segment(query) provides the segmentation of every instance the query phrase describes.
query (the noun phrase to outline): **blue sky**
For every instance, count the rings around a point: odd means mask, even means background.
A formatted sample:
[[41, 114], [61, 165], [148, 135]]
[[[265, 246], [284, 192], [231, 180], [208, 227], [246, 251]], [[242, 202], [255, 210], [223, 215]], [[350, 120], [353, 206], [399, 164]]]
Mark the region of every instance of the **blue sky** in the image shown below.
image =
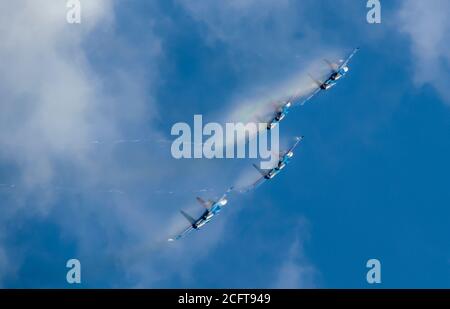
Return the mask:
[[[82, 266], [82, 287], [181, 287], [204, 288], [232, 287], [407, 288], [450, 288], [449, 166], [450, 93], [444, 82], [450, 71], [450, 21], [445, 15], [450, 5], [445, 1], [382, 1], [382, 24], [367, 24], [365, 1], [251, 1], [114, 1], [110, 0], [82, 1], [82, 24], [70, 25], [65, 22], [66, 7], [51, 1], [21, 1], [0, 3], [1, 46], [0, 107], [0, 287], [78, 287], [67, 284], [65, 262], [78, 257]], [[343, 56], [358, 45], [362, 49], [352, 61], [350, 73], [334, 88], [291, 112], [279, 127], [284, 146], [293, 136], [305, 135], [292, 162], [278, 177], [247, 194], [233, 193], [221, 216], [204, 229], [172, 245], [165, 240], [186, 224], [178, 212], [180, 208], [199, 213], [194, 197], [217, 198], [251, 168], [252, 160], [174, 160], [170, 153], [170, 128], [178, 121], [192, 123], [193, 114], [202, 114], [206, 121], [225, 121], [231, 112], [259, 97], [271, 94], [294, 74], [306, 75], [309, 64], [329, 54]], [[382, 284], [370, 286], [366, 281], [366, 261], [373, 258], [381, 260]]]

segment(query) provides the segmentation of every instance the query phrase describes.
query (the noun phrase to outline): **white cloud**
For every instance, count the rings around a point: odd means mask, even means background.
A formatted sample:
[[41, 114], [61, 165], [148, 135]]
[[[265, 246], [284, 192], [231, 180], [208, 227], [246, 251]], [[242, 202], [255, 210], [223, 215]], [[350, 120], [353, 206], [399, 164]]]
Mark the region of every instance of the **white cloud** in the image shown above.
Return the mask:
[[43, 1], [7, 1], [0, 4], [1, 15], [0, 22], [0, 30], [2, 41], [0, 48], [0, 69], [2, 73], [0, 77], [2, 100], [0, 108], [0, 135], [1, 155], [21, 167], [22, 179], [27, 186], [50, 183], [54, 172], [52, 161], [61, 156], [78, 164], [85, 164], [87, 154], [80, 146], [88, 140], [93, 130], [91, 116], [102, 102], [102, 96], [97, 87], [98, 82], [97, 77], [90, 69], [81, 46], [85, 37], [100, 23], [108, 23], [112, 3], [108, 0], [83, 3], [83, 21], [81, 25], [69, 25], [65, 20], [66, 12], [65, 2]]
[[447, 14], [450, 10], [450, 2], [445, 0], [432, 0], [428, 1], [414, 0], [403, 0], [398, 16], [399, 20], [398, 26], [400, 31], [408, 36], [411, 46], [411, 51], [413, 58], [413, 71], [415, 83], [419, 86], [429, 84], [436, 88], [438, 92], [446, 102], [450, 104], [450, 91], [445, 77], [448, 76], [450, 68], [450, 36], [450, 19]]
[[[247, 68], [255, 80], [262, 76], [275, 79], [274, 70], [280, 63], [287, 64], [291, 60], [293, 68], [285, 67], [285, 71], [294, 71], [301, 62], [327, 47], [327, 42], [320, 36], [318, 32], [309, 25], [308, 21], [311, 17], [308, 13], [308, 6], [315, 2], [309, 1], [298, 3], [288, 0], [274, 1], [270, 0], [218, 1], [198, 1], [180, 0], [178, 1], [201, 27], [207, 42], [213, 44], [217, 42], [225, 44], [224, 53], [228, 53], [233, 60], [232, 64], [236, 70], [244, 74]], [[279, 72], [284, 72], [282, 68], [278, 67]]]
[[[130, 122], [142, 128], [146, 127], [145, 122], [155, 116], [152, 100], [145, 95], [145, 90], [153, 80], [144, 80], [128, 69], [118, 68], [108, 75], [95, 71], [87, 59], [86, 45], [98, 29], [103, 29], [100, 33], [106, 37], [106, 47], [121, 47], [122, 56], [133, 48], [124, 45], [114, 35], [114, 3], [110, 0], [82, 1], [82, 15], [81, 24], [67, 24], [65, 0], [22, 1], [4, 1], [0, 3], [0, 59], [0, 97], [0, 157], [2, 165], [13, 171], [11, 179], [1, 179], [7, 183], [14, 183], [17, 194], [0, 208], [2, 220], [20, 222], [35, 216], [44, 217], [61, 226], [62, 233], [74, 237], [83, 252], [92, 251], [91, 242], [104, 243], [102, 237], [92, 237], [93, 232], [101, 233], [113, 243], [118, 243], [118, 236], [113, 230], [122, 228], [128, 236], [138, 233], [137, 228], [144, 224], [142, 214], [147, 216], [147, 224], [151, 223], [152, 213], [136, 210], [122, 211], [129, 200], [112, 197], [109, 203], [102, 201], [94, 207], [106, 194], [95, 195], [96, 185], [107, 186], [124, 175], [131, 179], [143, 176], [142, 169], [135, 171], [128, 170], [111, 145], [99, 149], [90, 145], [91, 141], [99, 136], [111, 140], [121, 136], [123, 128]], [[57, 190], [63, 179], [73, 188], [85, 189], [81, 203], [65, 200], [62, 204], [59, 195], [67, 192]], [[14, 255], [14, 248], [4, 248], [0, 253], [0, 269], [13, 267], [10, 256]], [[154, 48], [145, 51], [154, 64], [159, 55], [158, 40], [154, 37]], [[4, 237], [14, 237], [13, 225], [4, 230]], [[113, 97], [107, 90], [118, 84]], [[92, 218], [96, 219], [102, 224], [92, 226]], [[146, 162], [151, 167], [155, 161], [151, 158]], [[31, 247], [26, 247], [24, 254], [30, 254]], [[133, 101], [124, 105], [125, 98]], [[57, 204], [64, 209], [54, 209]]]
[[[92, 144], [93, 140], [111, 141], [132, 136], [152, 138], [163, 134], [155, 130], [152, 120], [159, 116], [151, 88], [156, 83], [158, 62], [162, 57], [159, 39], [153, 32], [152, 16], [145, 17], [141, 24], [146, 39], [145, 50], [138, 50], [115, 31], [114, 3], [110, 0], [82, 1], [81, 25], [67, 23], [65, 2], [49, 0], [41, 1], [24, 1], [6, 1], [0, 3], [0, 59], [0, 98], [0, 163], [13, 171], [13, 179], [2, 179], [1, 183], [14, 183], [16, 195], [0, 206], [2, 222], [10, 221], [20, 223], [45, 218], [46, 222], [59, 226], [62, 237], [76, 242], [77, 255], [85, 257], [84, 263], [116, 263], [121, 272], [129, 275], [127, 282], [141, 286], [149, 286], [180, 272], [189, 272], [190, 267], [206, 255], [220, 236], [221, 224], [217, 224], [211, 229], [218, 233], [204, 234], [203, 242], [168, 244], [166, 238], [188, 223], [179, 221], [169, 230], [165, 222], [173, 222], [172, 218], [182, 219], [177, 210], [194, 200], [195, 195], [186, 190], [196, 183], [212, 186], [227, 181], [210, 179], [219, 172], [215, 166], [204, 167], [197, 161], [174, 162], [170, 156], [170, 149], [152, 142], [135, 149], [133, 144], [116, 145], [112, 143]], [[6, 276], [5, 268], [12, 269], [20, 266], [16, 255], [35, 256], [33, 244], [25, 241], [20, 248], [4, 247], [0, 252], [0, 271]], [[87, 50], [93, 46], [99, 49], [94, 51], [116, 56], [105, 70], [97, 70], [89, 61]], [[152, 188], [158, 188], [188, 192], [172, 198], [168, 195], [155, 195]], [[15, 232], [14, 226], [8, 226], [4, 232], [5, 238], [14, 238]], [[118, 189], [125, 194], [109, 192], [109, 188]], [[215, 198], [209, 192], [204, 198]], [[120, 286], [128, 286], [126, 282], [116, 283]]]
[[[169, 155], [153, 148], [135, 151], [130, 147], [117, 148], [113, 145], [104, 144], [93, 146], [89, 143], [95, 139], [108, 140], [127, 138], [130, 125], [143, 135], [157, 136], [151, 122], [158, 114], [151, 89], [157, 74], [140, 74], [128, 62], [146, 60], [154, 67], [145, 69], [153, 72], [162, 55], [159, 40], [151, 28], [144, 29], [151, 46], [149, 50], [139, 51], [136, 60], [136, 49], [119, 38], [115, 32], [113, 0], [82, 1], [82, 21], [80, 25], [67, 25], [65, 1], [17, 1], [4, 1], [0, 3], [0, 60], [0, 163], [15, 171], [14, 182], [19, 193], [16, 200], [0, 207], [0, 214], [5, 221], [23, 222], [36, 216], [44, 217], [61, 228], [62, 236], [75, 241], [80, 255], [87, 256], [92, 263], [109, 258], [119, 263], [119, 267], [129, 274], [129, 281], [140, 286], [150, 286], [174, 274], [180, 273], [189, 276], [191, 266], [202, 260], [215, 245], [225, 224], [222, 218], [209, 228], [209, 233], [202, 233], [202, 241], [185, 242], [168, 245], [165, 238], [177, 230], [168, 229], [166, 222], [182, 227], [186, 224], [177, 213], [178, 208], [189, 206], [194, 197], [191, 193], [171, 199], [167, 196], [156, 196], [145, 189], [152, 187], [192, 188], [193, 183], [225, 189], [233, 180], [222, 175], [225, 171], [234, 176], [223, 161], [218, 164], [194, 162], [174, 162]], [[248, 38], [259, 32], [260, 24], [253, 21], [252, 17], [269, 21], [274, 9], [280, 17], [290, 13], [286, 2], [232, 1], [225, 4], [225, 16], [214, 3], [209, 9], [217, 12], [220, 23], [216, 24], [211, 20], [205, 21], [212, 27], [210, 40], [222, 39], [230, 44], [230, 52], [236, 55], [243, 52], [250, 57], [255, 53]], [[283, 57], [289, 50], [284, 43], [289, 40], [294, 30], [288, 30], [283, 18], [278, 18], [276, 27], [270, 32], [275, 44], [265, 44], [263, 35], [257, 36], [255, 42], [264, 58]], [[125, 61], [105, 72], [96, 69], [89, 61], [86, 49], [93, 40], [103, 43], [97, 52], [118, 53]], [[18, 268], [15, 249], [4, 247], [0, 254], [0, 270]], [[62, 181], [79, 193], [75, 199], [68, 199], [65, 191], [54, 190]], [[110, 187], [122, 190], [127, 194], [100, 193], [99, 188]], [[14, 229], [10, 227], [3, 232], [6, 238], [14, 236]], [[293, 253], [289, 267], [297, 267], [297, 256]], [[28, 254], [35, 249], [26, 245], [19, 253]], [[223, 192], [205, 194], [204, 198], [213, 198]], [[103, 38], [92, 38], [93, 34], [102, 34]]]
[[316, 283], [315, 281], [318, 273], [316, 269], [308, 260], [305, 255], [304, 248], [304, 243], [309, 239], [308, 226], [304, 218], [298, 224], [295, 230], [295, 236], [292, 244], [287, 251], [286, 256], [279, 268], [278, 274], [275, 283], [275, 288], [311, 288], [315, 287]]

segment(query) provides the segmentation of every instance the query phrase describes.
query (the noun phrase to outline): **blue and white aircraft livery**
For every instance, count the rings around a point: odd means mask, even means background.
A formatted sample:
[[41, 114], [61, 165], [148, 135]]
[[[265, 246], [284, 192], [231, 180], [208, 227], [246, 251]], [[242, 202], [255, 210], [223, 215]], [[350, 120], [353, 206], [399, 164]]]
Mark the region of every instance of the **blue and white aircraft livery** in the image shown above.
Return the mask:
[[167, 240], [169, 241], [173, 241], [181, 239], [194, 230], [198, 230], [206, 224], [211, 221], [212, 218], [219, 214], [222, 209], [228, 202], [227, 198], [227, 194], [233, 190], [231, 186], [219, 200], [215, 201], [210, 200], [206, 201], [199, 197], [197, 197], [197, 201], [206, 208], [202, 215], [197, 219], [195, 219], [188, 214], [182, 210], [180, 210], [181, 214], [190, 222], [190, 226], [188, 227], [182, 232], [176, 236]]
[[[314, 96], [321, 90], [327, 90], [334, 86], [338, 80], [346, 74], [349, 70], [348, 64], [351, 58], [355, 55], [359, 48], [355, 48], [349, 56], [344, 60], [340, 59], [339, 64], [333, 63], [331, 61], [324, 59], [324, 60], [331, 69], [331, 72], [327, 79], [323, 82], [315, 79], [310, 75], [311, 78], [315, 83], [318, 87], [312, 94], [300, 103], [301, 106]], [[275, 106], [275, 113], [273, 117], [267, 124], [267, 130], [271, 130], [273, 128], [282, 120], [283, 120], [295, 103], [299, 98], [297, 97], [292, 97], [280, 106]]]
[[325, 81], [316, 80], [315, 78], [310, 75], [311, 79], [317, 84], [318, 88], [307, 98], [301, 103], [301, 106], [322, 90], [328, 90], [332, 87], [335, 86], [337, 81], [344, 76], [349, 70], [348, 64], [351, 59], [359, 50], [359, 48], [355, 48], [349, 56], [345, 60], [341, 59], [338, 64], [330, 62], [329, 60], [323, 59], [328, 65], [331, 69], [331, 73]]
[[[206, 201], [197, 196], [197, 201], [205, 207], [206, 209], [198, 219], [195, 219], [181, 209], [181, 214], [191, 223], [184, 231], [172, 238], [169, 238], [168, 241], [173, 241], [181, 239], [194, 230], [200, 229], [217, 215], [227, 203], [227, 194], [234, 189], [231, 186], [219, 200], [215, 201], [210, 200]], [[340, 59], [339, 64], [324, 60], [332, 70], [324, 82], [316, 80], [311, 76], [317, 87], [311, 95], [298, 105], [302, 105], [316, 94], [322, 90], [327, 90], [336, 85], [337, 81], [343, 77], [349, 70], [348, 64], [354, 55], [358, 52], [359, 48], [355, 48], [345, 60]], [[262, 176], [256, 182], [249, 186], [244, 190], [238, 190], [241, 192], [247, 192], [255, 188], [264, 182], [273, 178], [281, 172], [290, 161], [294, 154], [294, 150], [304, 137], [296, 137], [296, 142], [287, 151], [279, 153], [279, 159], [276, 165], [269, 169], [263, 170], [253, 163], [253, 165]], [[283, 120], [300, 96], [292, 96], [286, 100], [280, 101], [274, 105], [274, 111], [271, 120], [267, 122], [267, 130], [271, 130], [282, 120]]]
[[280, 158], [276, 166], [271, 169], [267, 170], [263, 170], [258, 167], [257, 165], [253, 164], [253, 165], [258, 171], [263, 176], [255, 182], [249, 189], [252, 189], [262, 183], [263, 181], [268, 180], [273, 178], [289, 163], [292, 158], [294, 154], [293, 150], [294, 150], [299, 143], [299, 142], [303, 140], [303, 136], [299, 137], [296, 137], [296, 141], [292, 147], [291, 145], [291, 148], [284, 152], [280, 153]]
[[286, 116], [290, 109], [293, 103], [291, 99], [284, 104], [276, 109], [275, 115], [274, 116], [271, 121], [268, 122], [267, 126], [267, 130], [271, 130], [274, 127]]

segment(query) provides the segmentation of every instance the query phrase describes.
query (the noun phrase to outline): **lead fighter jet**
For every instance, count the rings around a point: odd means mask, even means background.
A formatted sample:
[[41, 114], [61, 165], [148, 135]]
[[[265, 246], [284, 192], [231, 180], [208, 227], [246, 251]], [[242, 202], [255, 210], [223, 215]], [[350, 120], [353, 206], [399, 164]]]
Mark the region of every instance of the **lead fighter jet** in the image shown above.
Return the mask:
[[194, 230], [197, 230], [201, 228], [206, 224], [211, 221], [213, 217], [220, 213], [221, 209], [227, 204], [227, 194], [233, 190], [231, 186], [219, 200], [215, 201], [210, 200], [206, 201], [199, 197], [196, 198], [199, 203], [206, 208], [202, 215], [197, 219], [195, 219], [181, 209], [180, 212], [190, 223], [190, 226], [188, 227], [182, 232], [176, 236], [167, 240], [169, 241], [173, 241], [181, 239]]
[[348, 64], [351, 59], [359, 50], [359, 48], [355, 48], [349, 56], [344, 60], [341, 59], [338, 64], [330, 62], [329, 60], [325, 59], [324, 60], [328, 65], [331, 69], [331, 73], [325, 81], [321, 81], [316, 79], [310, 75], [310, 78], [317, 84], [318, 88], [307, 98], [301, 103], [301, 106], [322, 90], [328, 90], [332, 87], [336, 85], [337, 80], [343, 77], [349, 70]]
[[[359, 48], [355, 48], [349, 56], [344, 60], [341, 59], [338, 64], [332, 62], [326, 59], [323, 59], [331, 69], [331, 73], [325, 81], [321, 81], [316, 79], [310, 75], [310, 78], [314, 81], [318, 88], [315, 89], [313, 93], [299, 104], [300, 105], [304, 104], [313, 97], [321, 90], [328, 90], [335, 85], [337, 81], [346, 74], [349, 70], [348, 64], [351, 58], [358, 52]], [[288, 113], [295, 104], [295, 102], [299, 99], [299, 95], [291, 97], [280, 105], [278, 104], [274, 104], [275, 111], [271, 119], [267, 124], [267, 130], [271, 130], [282, 120], [283, 120]]]

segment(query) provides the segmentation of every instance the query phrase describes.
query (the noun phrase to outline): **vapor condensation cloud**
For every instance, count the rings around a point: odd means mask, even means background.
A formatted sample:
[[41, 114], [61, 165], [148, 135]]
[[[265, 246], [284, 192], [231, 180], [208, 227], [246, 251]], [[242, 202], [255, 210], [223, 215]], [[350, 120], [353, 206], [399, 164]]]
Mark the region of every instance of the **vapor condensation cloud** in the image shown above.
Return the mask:
[[[179, 207], [196, 211], [195, 194], [211, 199], [220, 196], [236, 179], [236, 166], [229, 162], [177, 161], [170, 156], [170, 147], [141, 142], [149, 139], [164, 140], [169, 133], [160, 131], [152, 122], [159, 117], [160, 105], [156, 100], [156, 87], [160, 79], [157, 66], [165, 56], [160, 36], [152, 27], [157, 15], [147, 17], [141, 22], [147, 43], [145, 50], [131, 46], [116, 27], [119, 1], [105, 0], [83, 2], [81, 25], [67, 25], [65, 2], [22, 0], [18, 1], [3, 1], [0, 5], [0, 59], [0, 98], [0, 167], [5, 168], [0, 183], [15, 184], [19, 190], [1, 193], [10, 197], [0, 208], [1, 237], [0, 242], [0, 281], [10, 274], [7, 270], [20, 273], [21, 260], [34, 254], [32, 245], [9, 246], [16, 234], [16, 228], [5, 222], [19, 222], [23, 224], [39, 219], [58, 227], [62, 238], [72, 240], [76, 245], [75, 252], [86, 261], [115, 265], [126, 279], [112, 286], [154, 286], [173, 276], [181, 276], [187, 283], [193, 266], [205, 259], [224, 233], [226, 221], [222, 218], [209, 227], [209, 233], [202, 233], [200, 242], [190, 241], [167, 245], [166, 239], [186, 224], [178, 214]], [[293, 51], [308, 46], [308, 52], [300, 59], [307, 59], [327, 44], [319, 44], [314, 31], [306, 31], [302, 39], [292, 39], [297, 27], [290, 23], [294, 16], [287, 1], [266, 1], [190, 2], [181, 1], [183, 9], [199, 24], [205, 23], [205, 40], [209, 45], [220, 39], [232, 57], [241, 60], [232, 63], [237, 73], [264, 72], [261, 79], [247, 79], [247, 84], [256, 89], [281, 82], [265, 66], [273, 68], [290, 55], [295, 59], [299, 59]], [[240, 89], [236, 96], [243, 105], [256, 92]], [[261, 26], [272, 20], [275, 24], [265, 36], [261, 34]], [[99, 68], [91, 58], [99, 58], [105, 67]], [[104, 141], [129, 141], [133, 143], [109, 143]], [[236, 197], [233, 207], [241, 207]], [[225, 113], [234, 101], [220, 111]], [[69, 190], [55, 190], [51, 188], [73, 188]], [[295, 72], [292, 68], [278, 71]], [[176, 197], [169, 192], [180, 192]]]
[[307, 258], [305, 254], [304, 244], [308, 241], [310, 236], [309, 231], [309, 224], [305, 218], [300, 218], [296, 227], [297, 232], [295, 235], [290, 247], [286, 249], [284, 261], [279, 266], [278, 276], [275, 282], [274, 288], [294, 289], [305, 288], [314, 288], [317, 284], [317, 270], [311, 262]]
[[[107, 0], [83, 2], [82, 10], [83, 18], [81, 25], [67, 24], [65, 3], [52, 1], [18, 1], [1, 3], [0, 31], [2, 39], [0, 50], [1, 63], [0, 90], [2, 101], [0, 108], [0, 155], [3, 165], [11, 170], [5, 182], [15, 184], [17, 190], [6, 193], [14, 197], [7, 205], [3, 204], [0, 210], [2, 222], [45, 219], [61, 227], [61, 233], [76, 240], [80, 256], [92, 252], [92, 247], [102, 248], [106, 254], [119, 256], [126, 243], [120, 235], [136, 241], [150, 241], [149, 237], [156, 234], [159, 217], [145, 206], [145, 196], [137, 198], [135, 192], [125, 195], [115, 194], [106, 199], [104, 194], [98, 194], [99, 188], [122, 188], [129, 191], [145, 178], [155, 187], [165, 179], [156, 176], [164, 171], [156, 169], [158, 157], [140, 157], [136, 166], [123, 163], [121, 152], [112, 146], [100, 149], [89, 145], [89, 141], [98, 136], [108, 140], [115, 140], [125, 134], [127, 124], [131, 122], [140, 128], [143, 135], [152, 136], [145, 122], [155, 116], [152, 98], [144, 91], [152, 81], [139, 79], [137, 73], [118, 64], [113, 74], [106, 75], [95, 70], [89, 60], [85, 45], [92, 44], [91, 35], [100, 29], [109, 45], [119, 49], [124, 56], [132, 50], [133, 46], [124, 46], [114, 33], [114, 2]], [[0, 261], [1, 268], [15, 269], [21, 259], [14, 256], [20, 251], [27, 255], [33, 254], [32, 248], [13, 248], [3, 243]], [[154, 36], [153, 48], [144, 52], [154, 65], [159, 57], [158, 39]], [[59, 187], [78, 188], [76, 196], [67, 190], [55, 190]], [[14, 237], [14, 228], [10, 227], [4, 231], [5, 237]], [[117, 98], [133, 100], [132, 104], [125, 104]], [[113, 98], [110, 94], [112, 86], [118, 84]], [[150, 179], [149, 169], [154, 177]]]

